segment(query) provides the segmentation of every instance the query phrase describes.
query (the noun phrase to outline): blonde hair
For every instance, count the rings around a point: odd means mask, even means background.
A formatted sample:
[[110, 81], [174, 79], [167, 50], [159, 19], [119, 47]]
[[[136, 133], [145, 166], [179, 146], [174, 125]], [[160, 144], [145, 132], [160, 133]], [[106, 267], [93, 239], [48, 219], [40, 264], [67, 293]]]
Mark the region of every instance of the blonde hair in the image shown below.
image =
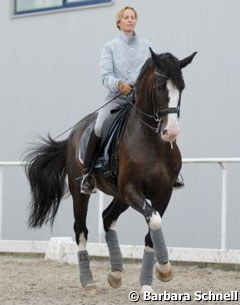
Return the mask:
[[129, 6], [126, 6], [124, 7], [120, 10], [117, 12], [116, 17], [116, 25], [119, 30], [120, 30], [119, 23], [120, 21], [123, 17], [125, 10], [129, 9], [133, 11], [137, 20], [138, 16], [137, 12], [134, 8]]

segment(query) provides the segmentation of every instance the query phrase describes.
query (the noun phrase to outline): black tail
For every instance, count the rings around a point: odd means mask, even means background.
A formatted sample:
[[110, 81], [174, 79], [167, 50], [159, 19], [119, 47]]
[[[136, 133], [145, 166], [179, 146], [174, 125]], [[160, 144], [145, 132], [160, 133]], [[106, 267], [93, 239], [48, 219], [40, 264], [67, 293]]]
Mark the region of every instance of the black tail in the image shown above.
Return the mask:
[[28, 222], [29, 227], [40, 227], [45, 223], [50, 222], [52, 226], [59, 207], [60, 202], [66, 191], [66, 187], [65, 180], [66, 176], [65, 159], [67, 140], [56, 142], [49, 135], [48, 138], [43, 140], [39, 145], [34, 147], [27, 152], [24, 159], [27, 163], [25, 168], [27, 177], [30, 183], [32, 198], [30, 205], [31, 210]]

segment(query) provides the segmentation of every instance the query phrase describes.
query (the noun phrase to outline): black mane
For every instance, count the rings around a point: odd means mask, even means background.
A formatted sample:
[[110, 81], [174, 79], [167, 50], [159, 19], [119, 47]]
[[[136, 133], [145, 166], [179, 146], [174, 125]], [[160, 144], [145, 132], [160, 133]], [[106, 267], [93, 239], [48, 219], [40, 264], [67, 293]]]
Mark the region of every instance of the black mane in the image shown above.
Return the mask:
[[141, 82], [142, 79], [147, 69], [150, 69], [153, 65], [153, 61], [151, 57], [149, 58], [148, 58], [142, 67], [139, 75], [137, 79], [137, 85], [140, 81]]

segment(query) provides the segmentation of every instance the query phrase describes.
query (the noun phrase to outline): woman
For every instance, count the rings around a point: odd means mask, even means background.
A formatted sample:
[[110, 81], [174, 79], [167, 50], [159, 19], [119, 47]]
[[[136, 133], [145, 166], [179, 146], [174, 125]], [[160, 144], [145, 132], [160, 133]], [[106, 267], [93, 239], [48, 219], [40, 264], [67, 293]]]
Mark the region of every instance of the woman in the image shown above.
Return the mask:
[[[112, 101], [99, 110], [93, 133], [90, 136], [83, 167], [83, 175], [80, 190], [83, 193], [91, 193], [95, 192], [95, 182], [91, 174], [92, 163], [95, 162], [97, 153], [101, 138], [102, 127], [105, 120], [109, 115], [111, 110], [117, 107], [121, 103], [127, 103], [127, 95], [131, 92], [140, 72], [142, 66], [150, 56], [150, 52], [149, 47], [152, 47], [151, 42], [136, 35], [135, 28], [138, 16], [136, 11], [133, 7], [127, 6], [119, 11], [116, 16], [116, 23], [117, 27], [120, 31], [120, 35], [114, 39], [108, 42], [104, 45], [101, 53], [100, 66], [100, 70], [103, 84], [109, 91], [104, 103], [112, 100]], [[121, 93], [121, 95], [115, 99], [113, 98]]]

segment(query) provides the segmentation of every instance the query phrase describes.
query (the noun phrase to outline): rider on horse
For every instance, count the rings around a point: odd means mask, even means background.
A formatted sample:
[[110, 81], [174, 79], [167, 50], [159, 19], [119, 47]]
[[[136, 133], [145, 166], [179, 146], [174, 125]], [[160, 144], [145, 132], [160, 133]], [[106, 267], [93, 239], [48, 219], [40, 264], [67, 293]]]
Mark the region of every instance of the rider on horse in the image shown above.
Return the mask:
[[[98, 156], [98, 151], [101, 141], [102, 127], [105, 120], [110, 114], [110, 112], [120, 104], [128, 102], [128, 96], [131, 92], [142, 67], [146, 60], [151, 56], [149, 48], [153, 45], [147, 40], [137, 36], [134, 31], [137, 20], [137, 13], [133, 7], [125, 7], [117, 13], [116, 20], [116, 25], [121, 32], [118, 37], [106, 43], [102, 50], [100, 62], [100, 67], [103, 84], [109, 91], [105, 101], [111, 101], [99, 110], [94, 129], [90, 137], [87, 148], [82, 173], [80, 191], [82, 193], [90, 194], [96, 192], [95, 187], [95, 181], [92, 176], [92, 171], [96, 160]], [[174, 186], [177, 187], [183, 187], [184, 185], [183, 180], [178, 178]], [[117, 98], [113, 98], [117, 95]]]

